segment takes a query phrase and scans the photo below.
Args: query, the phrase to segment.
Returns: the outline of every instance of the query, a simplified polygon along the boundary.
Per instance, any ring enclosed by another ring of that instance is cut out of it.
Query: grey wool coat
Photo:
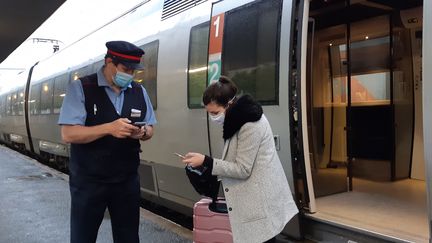
[[[236,133],[225,141],[222,159],[214,158],[212,174],[217,176],[221,180],[227,204],[230,222],[235,243],[245,242],[250,243],[267,241],[281,232],[289,220],[299,212],[294,201],[282,166],[275,148],[272,130],[266,117],[262,115],[258,121],[244,123]]]

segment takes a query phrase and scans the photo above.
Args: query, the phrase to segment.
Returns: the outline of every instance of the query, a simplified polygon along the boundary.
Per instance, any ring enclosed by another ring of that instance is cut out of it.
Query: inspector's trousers
[[[115,243],[139,243],[138,231],[139,225],[139,212],[140,194],[139,175],[134,175],[126,180],[118,183],[107,183],[83,181],[77,178],[71,178],[69,183],[71,195],[71,243],[95,243],[99,228],[104,216],[104,211],[108,208],[111,220],[113,239]]]

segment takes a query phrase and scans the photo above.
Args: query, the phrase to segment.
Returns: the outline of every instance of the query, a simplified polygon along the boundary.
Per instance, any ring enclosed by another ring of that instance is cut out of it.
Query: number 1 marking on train
[[[216,39],[219,35],[219,28],[220,16],[217,16],[217,18],[213,23],[213,24],[215,27],[215,37]]]

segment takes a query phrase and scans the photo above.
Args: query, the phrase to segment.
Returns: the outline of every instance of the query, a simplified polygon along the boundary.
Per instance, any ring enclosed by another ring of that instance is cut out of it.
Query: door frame
[[[309,148],[307,102],[307,51],[308,37],[309,15],[309,0],[301,0],[297,1],[293,1],[292,26],[291,35],[291,50],[293,54],[290,63],[290,77],[289,96],[290,118],[290,132],[291,158],[295,183],[295,191],[298,202],[302,208],[310,213],[316,213],[316,205],[315,196],[312,178],[311,163]]]
[[[432,66],[432,52],[430,51],[432,47],[431,43],[432,41],[432,15],[428,14],[426,10],[432,9],[432,1],[423,0],[423,42],[422,40],[423,49],[422,53],[423,58],[422,62],[423,72],[423,79],[422,77],[424,87],[423,88],[423,118],[424,148],[432,148],[432,110],[426,104],[432,104],[432,97],[430,94],[432,90],[432,68],[424,68]],[[429,240],[431,240],[432,228],[432,166],[432,149],[425,149],[425,161],[426,173],[427,199],[427,205],[429,217]]]

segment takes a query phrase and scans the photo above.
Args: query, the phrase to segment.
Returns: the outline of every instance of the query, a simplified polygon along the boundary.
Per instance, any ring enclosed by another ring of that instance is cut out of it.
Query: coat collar
[[[223,127],[223,136],[224,140],[230,139],[234,134],[238,132],[243,125],[248,122],[253,122],[258,121],[261,117],[263,113],[262,107],[249,95],[243,95],[226,110],[225,120]]]

